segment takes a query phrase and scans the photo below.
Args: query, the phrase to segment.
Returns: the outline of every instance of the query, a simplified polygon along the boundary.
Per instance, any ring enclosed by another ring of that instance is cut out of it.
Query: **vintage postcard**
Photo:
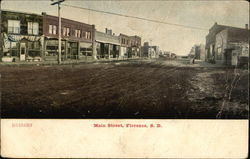
[[[14,158],[248,158],[249,79],[249,2],[241,0],[222,0],[218,1],[180,0],[0,0],[0,91],[1,125],[1,157]]]

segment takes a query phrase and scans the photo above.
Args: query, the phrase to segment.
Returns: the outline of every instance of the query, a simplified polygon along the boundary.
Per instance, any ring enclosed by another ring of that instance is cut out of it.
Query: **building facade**
[[[217,33],[216,37],[215,48],[215,62],[218,63],[228,65],[237,65],[238,61],[238,58],[243,55],[245,56],[245,54],[243,53],[241,54],[242,51],[240,50],[245,50],[249,47],[247,45],[249,42],[249,32],[248,27],[247,25],[245,29],[231,27],[224,29],[218,33]]]
[[[218,25],[216,22],[209,30],[209,32],[207,36],[206,37],[206,43],[205,47],[206,57],[206,61],[211,62],[215,62],[215,47],[216,37],[217,33],[218,33],[224,29],[228,27],[223,25]]]
[[[7,11],[2,11],[1,36],[3,40],[2,39],[1,57],[4,57],[3,61],[5,60],[9,60],[9,62],[14,61],[41,61],[43,47],[44,43],[43,28],[43,19],[41,15],[34,14],[21,12]]]
[[[159,46],[151,46],[150,47],[149,42],[144,42],[144,45],[142,47],[142,57],[151,58],[159,58],[160,51]]]
[[[132,50],[129,48],[131,48],[130,45],[131,47],[130,38],[129,36],[124,34],[120,34],[119,37],[121,46],[120,55],[122,57],[126,57],[128,58],[132,57]]]
[[[98,59],[107,58],[105,59],[119,58],[120,46],[121,45],[120,42],[119,37],[112,34],[112,30],[110,30],[106,28],[105,31],[105,33],[98,31],[96,31],[95,35],[95,39],[96,51],[95,49],[96,54],[96,58]]]
[[[41,15],[37,14],[11,11],[1,11],[1,31],[0,33],[1,37],[0,48],[1,46],[0,60],[4,59],[6,62],[21,61],[58,61],[59,46],[58,42],[59,34],[58,16],[47,15],[44,11]],[[115,58],[126,58],[141,57],[141,37],[137,36],[129,36],[121,33],[119,36],[112,34],[112,30],[106,29],[105,33],[96,31],[95,26],[72,20],[63,18],[61,18],[61,61],[70,60],[86,59]]]
[[[205,57],[206,61],[214,63],[222,64],[227,65],[235,65],[244,59],[243,61],[246,61],[246,57],[245,50],[248,50],[249,36],[249,31],[247,23],[245,27],[246,28],[238,28],[229,26],[219,25],[216,22],[213,27],[209,30],[209,34],[206,36]]]
[[[130,40],[131,46],[130,44],[131,50],[132,57],[141,57],[141,37],[134,35],[136,36],[130,36]]]
[[[62,18],[61,22],[61,26],[62,38],[61,37],[62,43],[61,48],[62,60],[81,59],[91,59],[95,57],[95,56],[93,52],[93,48],[95,39],[95,26],[67,19]],[[43,27],[45,40],[44,49],[44,57],[42,57],[46,60],[57,60],[58,58],[58,17],[54,16],[48,15],[45,13],[43,13]]]
[[[119,37],[121,46],[120,55],[122,57],[132,58],[133,57],[140,57],[141,55],[141,37],[134,35],[136,36],[129,36],[124,34],[120,34]]]
[[[191,58],[196,58],[194,59],[205,61],[205,45],[203,44],[197,44],[193,46],[190,51],[189,56]]]

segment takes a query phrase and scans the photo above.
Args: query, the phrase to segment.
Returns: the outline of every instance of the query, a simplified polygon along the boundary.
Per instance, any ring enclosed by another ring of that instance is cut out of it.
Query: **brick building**
[[[121,46],[120,55],[122,57],[126,57],[130,58],[135,57],[139,57],[141,54],[141,37],[134,35],[136,36],[129,36],[124,34],[120,34],[119,36],[120,38],[120,42]]]
[[[22,12],[8,11],[2,11],[2,15],[1,30],[2,44],[1,48],[2,52],[0,53],[2,58],[3,56],[5,60],[14,61],[40,61],[41,59],[43,46],[44,42],[43,31],[43,19],[41,15],[34,14]]]
[[[121,47],[120,54],[121,57],[128,57],[128,58],[132,57],[132,50],[130,48],[131,44],[130,42],[130,38],[129,36],[124,34],[121,34],[119,35]]]
[[[4,57],[8,61],[39,61],[43,60],[47,61],[51,60],[56,61],[58,60],[58,32],[59,34],[58,25],[58,16],[47,15],[44,11],[41,15],[29,13],[10,11],[1,11],[1,33],[0,31],[1,39],[1,49],[0,58]],[[124,57],[129,58],[141,56],[141,37],[137,36],[130,36],[123,34],[116,36],[112,34],[112,30],[106,29],[106,33],[96,31],[95,26],[63,18],[61,20],[61,60],[82,59],[111,58],[122,58]]]
[[[141,55],[141,37],[134,35],[136,36],[130,36],[130,40],[131,46],[130,45],[131,49],[132,57],[140,57]]]
[[[158,58],[160,53],[159,48],[159,46],[151,46],[150,47],[149,42],[144,42],[144,45],[142,47],[142,57],[153,58]]]
[[[93,58],[93,46],[95,39],[94,40],[95,34],[95,26],[67,19],[62,18],[61,22],[62,34],[62,46],[61,50],[62,56],[62,60],[78,59],[82,59]],[[58,17],[54,16],[48,15],[45,13],[43,13],[43,27],[45,39],[44,50],[44,59],[47,60],[55,60],[59,57],[57,57],[58,53]]]

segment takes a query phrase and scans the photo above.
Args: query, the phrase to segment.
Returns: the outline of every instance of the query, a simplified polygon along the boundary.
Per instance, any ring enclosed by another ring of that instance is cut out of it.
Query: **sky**
[[[202,28],[206,29],[204,30],[196,29],[151,22],[142,20],[96,12],[66,6],[62,6],[62,17],[90,24],[94,24],[97,30],[105,32],[105,28],[112,29],[117,36],[121,33],[129,35],[137,35],[142,37],[142,42],[151,41],[151,45],[158,45],[161,50],[174,52],[179,55],[187,55],[190,51],[193,45],[202,43],[205,44],[205,36],[208,34],[209,30],[215,23],[237,27],[244,28],[245,24],[249,24],[249,5],[247,1],[236,0],[226,1],[205,1],[207,0],[199,1],[181,1],[157,0],[153,1],[147,0],[91,0],[65,0],[64,4],[109,12],[117,13],[144,18],[171,23]],[[46,12],[47,14],[57,16],[57,7],[50,5],[52,0],[2,0],[2,9],[34,13],[41,14],[41,12]]]

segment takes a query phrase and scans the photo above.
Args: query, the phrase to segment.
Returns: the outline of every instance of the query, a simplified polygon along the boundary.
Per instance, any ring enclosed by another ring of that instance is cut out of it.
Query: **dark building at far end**
[[[188,56],[191,58],[196,58],[194,59],[205,61],[205,45],[203,44],[198,44],[200,45],[197,44],[192,47]]]

